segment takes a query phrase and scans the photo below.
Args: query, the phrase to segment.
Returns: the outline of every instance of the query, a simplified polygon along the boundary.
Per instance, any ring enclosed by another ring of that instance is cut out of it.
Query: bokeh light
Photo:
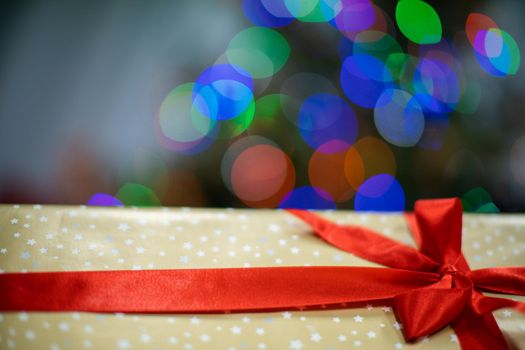
[[[477,13],[472,13],[467,16],[465,27],[465,33],[471,45],[474,46],[478,33],[482,30],[486,31],[492,28],[499,28],[497,24],[489,17],[483,14]]]
[[[108,194],[102,193],[97,193],[91,197],[87,203],[88,206],[123,206],[122,202],[116,198]]]
[[[498,76],[515,75],[519,69],[520,63],[520,53],[518,45],[512,36],[501,29],[492,28],[487,31],[483,30],[479,31],[476,37],[474,45],[476,57],[481,67],[494,76]]]
[[[286,209],[317,209],[321,210],[334,209],[336,208],[334,201],[330,199],[330,195],[322,189],[309,186],[303,186],[295,189],[286,195],[279,205],[279,208]]]
[[[193,86],[193,101],[198,111],[212,119],[221,120],[225,120],[234,118],[245,112],[253,102],[253,82],[249,74],[241,68],[226,64],[219,64],[208,68],[200,74]]]
[[[253,78],[257,79],[269,77],[280,71],[288,59],[290,52],[290,47],[286,39],[275,30],[263,27],[250,27],[240,32],[232,38],[227,48],[226,54],[230,63],[243,69],[250,73]]]
[[[494,203],[493,204],[492,198],[488,192],[484,188],[480,187],[477,187],[470,190],[461,197],[462,206],[464,212],[489,213],[497,213],[500,211]]]
[[[395,157],[389,146],[383,141],[374,137],[367,136],[358,140],[346,153],[344,163],[344,172],[347,180],[353,189],[357,191],[365,179],[381,174],[389,174],[395,177],[396,173],[397,165]]]
[[[254,146],[261,145],[269,145],[274,147],[278,147],[276,143],[271,140],[264,137],[255,135],[251,135],[240,138],[231,144],[225,152],[222,158],[221,163],[221,177],[225,185],[230,192],[234,193],[234,191],[231,180],[231,173],[234,161],[236,160],[239,155],[247,149]]]
[[[299,127],[301,135],[307,144],[319,151],[330,153],[338,152],[346,149],[346,145],[351,144],[355,141],[358,131],[357,120],[351,107],[343,100],[337,96],[329,94],[316,94],[309,97],[304,101],[299,113]],[[325,146],[330,141],[343,141],[330,143],[331,147]],[[325,145],[323,148],[319,146]]]
[[[379,22],[373,4],[368,0],[343,0],[338,3],[340,9],[336,14],[334,19],[331,23],[344,35],[350,39],[354,39],[357,34],[370,28],[376,23]]]
[[[194,83],[187,83],[179,86],[172,90],[166,97],[162,103],[158,112],[156,125],[158,133],[158,137],[165,147],[174,150],[184,152],[199,151],[205,148],[210,143],[207,137],[211,132],[215,125],[215,121],[199,111],[206,107],[206,103],[202,103],[199,109],[194,102],[193,91]]]
[[[17,130],[25,130],[36,145],[34,158],[20,155],[30,146],[4,148],[9,156],[5,173],[12,174],[19,164],[58,164],[58,171],[31,171],[33,181],[48,181],[37,189],[22,183],[23,192],[41,194],[43,203],[56,201],[110,205],[176,205],[272,207],[294,206],[367,210],[400,210],[420,197],[463,195],[467,207],[475,213],[522,209],[525,198],[522,141],[523,129],[518,121],[523,97],[520,90],[520,15],[525,9],[521,2],[501,3],[438,3],[425,0],[401,0],[389,3],[370,0],[242,0],[217,4],[186,1],[150,8],[156,20],[127,23],[141,35],[122,35],[102,26],[100,32],[85,31],[105,42],[92,46],[101,50],[85,49],[94,40],[78,32],[70,47],[82,48],[82,54],[70,54],[57,44],[53,56],[46,56],[48,44],[53,46],[53,40],[8,38],[19,44],[6,48],[5,62],[0,64],[5,75],[0,113],[17,128],[6,126],[3,139],[11,139]],[[71,138],[57,145],[58,133],[55,125],[47,143],[68,156],[45,157],[44,133],[36,135],[26,125],[45,125],[55,114],[69,131],[60,134]],[[45,51],[30,50],[31,61],[17,51],[34,42],[46,42]],[[48,90],[18,92],[27,85],[36,88],[46,86],[59,97],[48,101]],[[12,31],[23,38],[33,33],[49,33],[53,29]],[[97,119],[95,131],[83,134],[82,128]],[[8,202],[14,187],[0,183]],[[28,124],[25,119],[43,111],[38,123]],[[22,96],[38,96],[32,103],[20,104]],[[65,74],[49,65],[55,60]],[[41,75],[54,80],[50,86]],[[62,26],[59,35],[69,33]]]
[[[295,170],[293,164],[287,154],[280,149],[273,141],[259,136],[247,136],[238,140],[230,146],[224,155],[221,164],[221,174],[223,181],[229,190],[248,206],[253,207],[276,207],[287,193],[291,191],[295,184]]]
[[[396,10],[396,21],[402,33],[410,40],[418,44],[431,44],[439,42],[441,40],[442,30],[441,22],[439,16],[433,8],[427,3],[421,0],[401,0],[397,3]]]
[[[284,2],[290,14],[302,22],[326,22],[332,20],[336,14],[340,5],[340,1],[336,0],[277,0]]]
[[[243,0],[242,4],[242,8],[245,15],[252,23],[258,26],[271,27],[282,27],[290,24],[294,19],[292,16],[287,17],[277,16],[273,15],[265,6],[262,0]]]
[[[266,10],[274,16],[278,17],[279,18],[295,18],[290,12],[288,9],[286,2],[283,0],[261,0],[262,5],[264,6]]]
[[[355,211],[404,211],[406,203],[404,191],[400,183],[390,174],[379,174],[368,179],[361,185],[355,197]]]
[[[242,152],[235,160],[232,166],[231,173],[231,181],[233,190],[236,196],[249,206],[254,207],[276,207],[287,193],[292,190],[295,184],[295,171],[292,163],[288,156],[281,150],[274,146],[262,144],[250,147]]]
[[[299,73],[291,76],[284,81],[280,88],[282,108],[286,118],[295,126],[299,127],[299,120],[301,105],[302,107],[304,101],[309,97],[316,94],[326,94],[337,95],[338,92],[335,86],[325,77],[321,75],[312,73]]]
[[[319,188],[330,195],[326,199],[334,200],[336,202],[345,202],[351,199],[355,195],[355,190],[347,180],[345,173],[345,158],[349,145],[341,141],[333,140],[322,145],[311,156],[308,167],[308,174],[311,185],[315,188]],[[320,196],[325,196],[321,192]],[[335,152],[336,149],[341,151]]]
[[[499,28],[497,24],[489,17],[485,15],[477,13],[472,13],[467,18],[465,25],[465,31],[468,39],[474,50],[475,55],[478,62],[483,69],[490,74],[498,77],[503,76],[516,74],[520,65],[520,51],[518,45],[513,37],[505,31]]]
[[[367,37],[368,40],[359,40],[365,38],[364,34],[358,36],[352,44],[352,53],[355,55],[361,54],[368,55],[372,56],[380,60],[384,64],[388,67],[386,64],[388,57],[391,55],[403,53],[403,50],[400,45],[394,37],[390,35],[385,33],[379,37],[372,39]],[[392,71],[387,70],[388,73],[392,74]]]
[[[480,103],[481,99],[481,89],[479,81],[473,77],[469,77],[469,79],[466,79],[464,83],[465,84],[462,90],[462,93],[458,102],[455,107],[455,111],[465,114],[472,114],[476,112]]]
[[[341,69],[340,80],[342,88],[348,98],[354,103],[360,106],[368,108],[373,108],[377,103],[379,98],[384,90],[393,86],[391,74],[386,66],[378,59],[372,56],[364,54],[348,56],[344,61]]]
[[[416,145],[423,133],[425,122],[425,117],[419,102],[415,98],[405,91],[398,89],[389,89],[384,91],[378,100],[374,112],[374,120],[377,130],[385,140],[394,145],[402,147],[408,147]]]
[[[424,110],[435,113],[447,113],[453,111],[460,97],[459,83],[455,74],[449,66],[440,60],[425,59],[419,61],[414,77],[413,90],[416,97]]]
[[[115,196],[117,199],[127,206],[147,207],[154,206],[159,206],[161,205],[160,201],[154,191],[147,187],[141,184],[129,182],[123,185],[118,191]]]

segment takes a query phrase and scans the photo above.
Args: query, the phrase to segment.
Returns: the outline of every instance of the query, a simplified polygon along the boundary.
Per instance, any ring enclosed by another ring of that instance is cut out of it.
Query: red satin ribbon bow
[[[396,315],[403,325],[404,336],[409,342],[435,332],[450,324],[455,330],[462,346],[466,349],[507,349],[507,346],[491,312],[501,308],[514,308],[525,313],[525,303],[482,295],[481,291],[519,295],[525,295],[525,268],[519,267],[492,268],[475,270],[470,269],[461,251],[462,219],[462,211],[461,202],[457,199],[441,199],[437,200],[421,200],[416,203],[414,213],[406,215],[411,232],[419,247],[419,251],[364,228],[336,225],[322,218],[303,211],[291,210],[291,212],[311,225],[319,236],[331,244],[367,260],[394,268],[440,274],[439,282],[396,295],[393,299]]]
[[[406,246],[363,227],[337,225],[308,211],[290,210],[290,212],[308,223],[321,238],[336,247],[370,261],[390,267],[384,268],[330,266],[202,269],[146,270],[11,273],[0,274],[0,311],[73,311],[147,313],[187,312],[198,313],[233,311],[265,311],[294,308],[318,308],[323,306],[346,307],[351,303],[392,300],[396,315],[403,325],[404,337],[410,341],[433,333],[450,324],[455,330],[462,347],[469,350],[484,349],[496,350],[508,348],[491,312],[497,309],[511,307],[525,313],[525,304],[512,300],[483,296],[482,291],[519,295],[525,295],[525,267],[513,267],[470,270],[461,250],[462,211],[460,201],[456,199],[418,201],[413,214],[407,214],[407,221],[420,250]]]

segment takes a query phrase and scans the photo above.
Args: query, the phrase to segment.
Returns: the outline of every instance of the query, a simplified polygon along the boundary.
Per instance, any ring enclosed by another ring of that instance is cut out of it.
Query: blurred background
[[[455,1],[277,0],[77,1],[65,0],[5,0],[0,3],[0,203],[245,207],[271,207],[334,208],[362,210],[410,210],[418,198],[462,196],[465,210],[483,212],[525,212],[525,76],[520,65],[520,51],[525,35],[525,2],[518,0]]]

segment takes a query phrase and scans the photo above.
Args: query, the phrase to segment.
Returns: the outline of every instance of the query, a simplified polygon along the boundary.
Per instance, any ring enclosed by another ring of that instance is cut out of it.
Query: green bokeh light
[[[152,206],[160,206],[161,203],[156,194],[149,188],[143,185],[136,183],[128,182],[120,188],[115,197],[120,200],[124,205],[129,206],[147,207]]]
[[[442,36],[442,27],[440,19],[437,13],[430,5],[423,1],[419,0],[400,0],[397,5],[395,14],[396,20],[401,32],[410,40],[418,44],[431,44],[439,42]]]
[[[229,139],[239,135],[247,129],[251,124],[254,118],[255,111],[256,107],[255,103],[253,99],[246,109],[240,114],[236,117],[231,119],[225,120],[221,120],[218,125],[219,129],[218,133],[215,137],[219,139]]]
[[[496,205],[492,202],[492,198],[486,190],[481,187],[477,187],[470,190],[461,197],[462,204],[464,212],[490,213],[495,213],[500,212]]]
[[[501,60],[495,59],[491,59],[492,63],[500,70],[508,75],[515,75],[519,69],[520,63],[520,51],[518,45],[512,36],[508,33],[503,30],[493,28],[488,31],[495,31],[502,36],[503,42],[505,46],[508,51],[508,55],[502,55]]]
[[[280,34],[272,29],[261,27],[250,27],[238,33],[229,43],[226,54],[230,63],[243,68],[251,74],[253,78],[259,79],[269,77],[275,74],[284,66],[288,59],[290,52],[290,47],[286,39]]]
[[[180,142],[189,142],[198,140],[207,135],[214,126],[215,120],[199,112],[194,103],[192,95],[194,83],[185,83],[170,91],[162,103],[159,112],[159,118],[160,128],[164,135],[172,140]]]

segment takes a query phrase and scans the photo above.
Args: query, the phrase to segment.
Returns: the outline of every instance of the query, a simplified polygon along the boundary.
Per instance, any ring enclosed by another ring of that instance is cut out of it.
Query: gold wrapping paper
[[[307,225],[284,211],[237,209],[168,209],[106,208],[51,206],[5,206],[0,206],[0,272],[194,268],[225,267],[329,265],[372,266],[376,265],[339,250],[316,238]],[[0,349],[209,349],[240,350],[263,349],[459,349],[457,338],[450,327],[414,344],[405,343],[398,323],[389,307],[369,306],[365,308],[344,310],[212,315],[138,315],[81,313],[0,313]],[[525,215],[470,215],[466,214],[463,225],[463,252],[473,269],[494,266],[525,266]],[[329,211],[321,214],[337,223],[364,225],[407,244],[414,245],[408,232],[404,217],[399,214],[363,214],[345,211]],[[525,349],[525,322],[522,316],[509,309],[497,312],[496,317],[506,336],[515,347]]]

